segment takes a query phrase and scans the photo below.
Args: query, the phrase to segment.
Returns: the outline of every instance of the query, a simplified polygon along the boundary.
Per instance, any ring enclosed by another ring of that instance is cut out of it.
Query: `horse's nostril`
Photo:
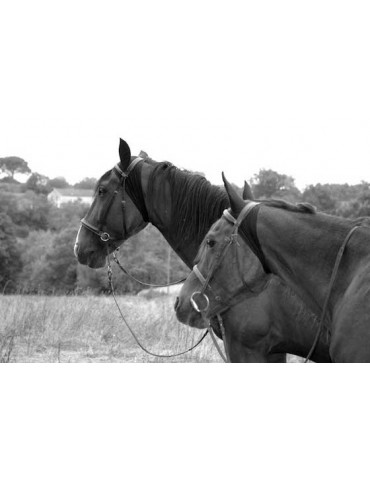
[[[176,297],[175,304],[174,305],[174,309],[177,310],[179,303],[179,297]]]

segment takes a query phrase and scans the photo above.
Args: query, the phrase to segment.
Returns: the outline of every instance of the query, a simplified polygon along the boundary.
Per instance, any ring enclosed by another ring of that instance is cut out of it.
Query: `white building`
[[[66,203],[73,202],[78,200],[82,202],[87,204],[91,204],[93,197],[93,190],[84,189],[64,188],[54,188],[47,196],[48,200],[54,203],[58,208],[62,205]]]

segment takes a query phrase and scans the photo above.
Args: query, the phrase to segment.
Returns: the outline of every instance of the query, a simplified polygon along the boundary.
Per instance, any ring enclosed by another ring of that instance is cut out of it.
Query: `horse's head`
[[[140,157],[131,158],[129,146],[121,138],[119,148],[120,162],[111,170],[102,176],[97,183],[93,202],[88,212],[81,222],[81,226],[78,232],[74,249],[76,257],[81,264],[85,264],[92,268],[99,268],[104,266],[106,262],[106,256],[113,251],[127,239],[145,227],[147,223],[145,203],[135,190],[140,189],[140,174],[137,170],[142,160]]]
[[[175,305],[176,315],[181,322],[195,327],[202,328],[206,327],[204,317],[210,318],[228,309],[249,297],[259,294],[265,287],[269,278],[257,257],[251,250],[243,239],[238,236],[235,227],[234,212],[237,208],[240,212],[246,204],[225,179],[225,185],[232,208],[231,212],[226,210],[223,215],[211,228],[205,237],[198,252],[193,270],[185,282]],[[250,194],[248,201],[251,202],[251,193],[249,189]],[[247,189],[244,188],[244,198]]]

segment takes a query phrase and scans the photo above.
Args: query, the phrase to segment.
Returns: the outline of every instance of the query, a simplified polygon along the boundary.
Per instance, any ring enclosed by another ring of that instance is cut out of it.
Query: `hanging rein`
[[[118,310],[122,319],[136,342],[141,349],[148,354],[155,357],[166,358],[176,357],[189,352],[196,348],[203,340],[207,335],[209,331],[208,329],[192,347],[182,352],[174,354],[158,354],[151,352],[146,348],[142,344],[124,316],[118,303],[115,293],[113,282],[113,275],[109,255],[109,250],[108,241],[115,242],[124,240],[124,236],[118,237],[110,234],[104,227],[104,222],[112,205],[119,192],[119,188],[117,188],[110,199],[101,215],[102,220],[100,223],[101,227],[92,225],[85,217],[81,221],[82,226],[98,236],[102,242],[105,242],[107,247],[107,266],[108,280],[112,295]],[[122,195],[121,201],[123,217],[123,233],[125,229],[125,205],[126,181],[129,175],[143,158],[137,156],[129,165],[127,170],[123,171],[118,164],[113,168],[113,172],[119,176]],[[143,282],[137,279],[124,268],[120,263],[115,253],[118,248],[113,253],[113,257],[119,268],[130,278],[142,285],[153,287],[164,287],[182,283],[186,278],[174,282],[162,285],[151,284]],[[212,338],[215,343],[217,346],[217,342]]]

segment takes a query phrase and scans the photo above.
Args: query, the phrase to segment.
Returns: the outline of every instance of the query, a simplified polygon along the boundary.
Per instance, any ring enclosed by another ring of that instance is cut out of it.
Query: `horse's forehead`
[[[216,222],[211,229],[212,233],[216,234],[224,234],[230,232],[233,227],[228,221],[223,218],[222,218]]]
[[[117,180],[117,176],[114,174],[113,170],[109,172],[100,179],[101,183],[109,184],[114,181]]]

